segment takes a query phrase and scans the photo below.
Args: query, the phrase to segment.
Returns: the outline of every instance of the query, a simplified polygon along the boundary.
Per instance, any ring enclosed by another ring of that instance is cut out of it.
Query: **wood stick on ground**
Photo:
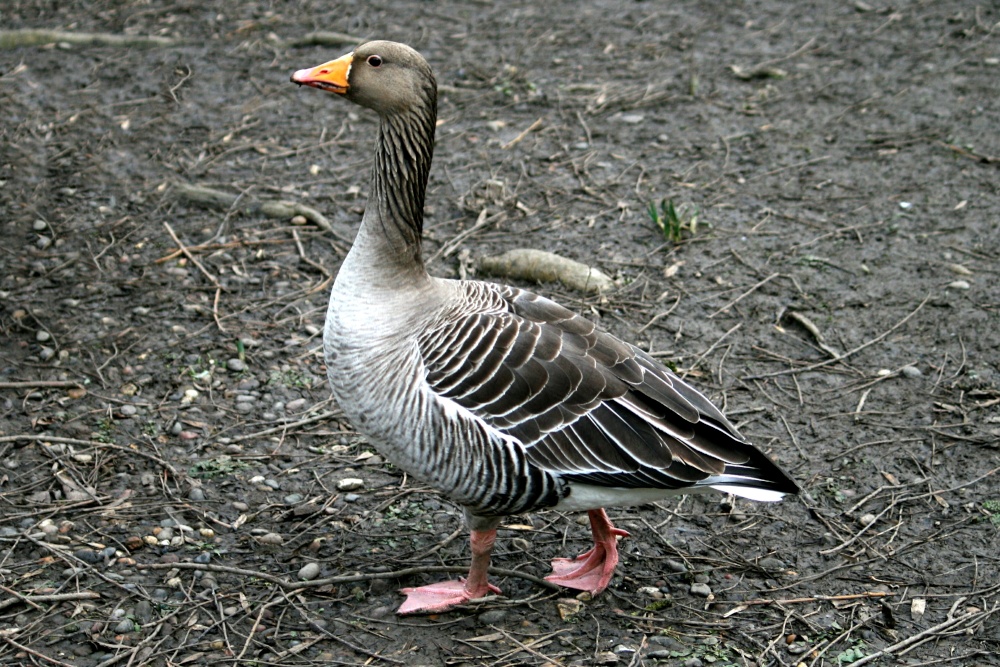
[[[218,565],[194,563],[156,563],[138,564],[136,569],[185,569],[232,574],[244,577],[262,579],[285,589],[315,588],[344,583],[350,583],[382,579],[396,579],[421,574],[446,573],[455,573],[466,574],[469,567],[457,566],[428,566],[407,568],[391,572],[370,573],[329,577],[307,581],[291,581],[259,571]],[[513,577],[523,579],[552,590],[563,591],[562,587],[524,572],[490,566],[489,573],[496,576]]]
[[[964,624],[970,627],[975,623],[965,623],[969,621],[978,622],[985,619],[997,611],[1000,603],[996,603],[990,610],[971,612],[951,618],[881,650],[851,663],[852,667],[861,667],[866,664],[873,662],[884,656],[892,655],[928,638],[943,633],[953,626]]]
[[[222,289],[216,278],[206,270],[192,253],[188,249],[186,245],[182,243],[168,222],[164,221],[163,224],[177,246],[184,254],[216,288]]]
[[[863,592],[865,593],[836,595],[831,596],[821,595],[806,597],[783,599],[758,599],[748,600],[741,602],[736,606],[723,614],[721,618],[727,618],[746,609],[751,606],[776,604],[780,605],[791,604],[798,604],[822,601],[842,601],[858,599],[877,598],[889,597],[894,593],[875,591]]]
[[[45,45],[56,43],[77,46],[101,46],[147,48],[168,47],[179,43],[175,40],[158,36],[145,36],[102,33],[71,32],[40,29],[25,29],[21,30],[0,30],[0,49],[12,49],[21,47]]]
[[[928,294],[915,309],[883,333],[835,358],[829,359],[802,367],[743,377],[744,380],[761,379],[778,376],[805,372],[829,365],[847,358],[882,340],[908,321],[918,313],[926,304],[932,295]]]
[[[729,309],[734,305],[746,297],[759,288],[780,275],[779,273],[773,273],[754,285],[742,294],[718,309],[709,315],[708,319],[714,318],[717,315]]]
[[[47,381],[38,380],[32,381],[0,382],[0,389],[20,389],[43,388],[81,388],[85,387],[84,382],[72,381]]]

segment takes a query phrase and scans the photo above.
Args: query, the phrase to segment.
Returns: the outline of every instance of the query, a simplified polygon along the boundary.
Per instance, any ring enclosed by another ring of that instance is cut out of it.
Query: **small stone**
[[[188,499],[192,501],[199,502],[205,500],[205,493],[201,487],[193,487],[188,493]]]
[[[696,657],[694,657],[686,660],[682,663],[683,667],[703,667],[704,664],[702,660]]]
[[[336,487],[338,491],[352,491],[364,488],[364,480],[357,478],[346,478],[338,481]]]
[[[56,351],[52,348],[43,346],[39,354],[39,358],[43,361],[47,361],[51,359],[56,355]]]
[[[227,369],[234,372],[241,372],[247,370],[247,364],[242,359],[236,358],[232,358],[226,361],[226,365]]]
[[[306,564],[299,570],[298,575],[299,578],[304,581],[308,581],[317,577],[320,572],[320,567],[316,562],[311,562]]]
[[[268,545],[279,545],[283,544],[283,537],[279,534],[271,532],[273,533],[267,533],[259,537],[258,540],[260,543]]]
[[[965,290],[970,290],[971,286],[969,282],[964,280],[957,280],[948,284],[946,287],[950,289]]]
[[[786,569],[786,565],[779,559],[773,556],[769,556],[761,559],[758,563],[759,566],[764,569],[770,571],[781,571]]]
[[[348,503],[352,503],[356,502],[360,499],[360,495],[356,493],[348,493],[344,496],[343,500]]]
[[[656,599],[663,599],[664,595],[662,591],[657,587],[653,586],[645,586],[647,587],[642,587],[637,590],[637,593],[642,596],[651,598]]]
[[[211,559],[211,554],[208,552],[202,552],[193,559],[195,563],[206,564],[210,563]]]
[[[691,594],[706,598],[713,594],[709,585],[705,583],[695,583],[691,585],[689,590]]]
[[[905,377],[910,378],[920,378],[923,374],[916,366],[908,365],[901,368],[900,371]]]
[[[297,412],[303,409],[307,405],[307,400],[303,398],[299,398],[287,402],[285,409],[290,412]]]
[[[45,220],[40,219],[36,219],[33,223],[33,230],[38,232],[43,231],[47,229],[48,225]]]
[[[490,625],[498,624],[504,621],[508,614],[507,610],[498,609],[496,610],[491,610],[483,613],[478,616],[478,620],[483,624]]]
[[[794,642],[796,643],[789,644],[786,649],[788,653],[794,655],[798,655],[807,652],[810,648],[808,644],[803,643],[799,642]]]
[[[51,335],[45,330],[41,330],[37,332],[35,337],[37,342],[43,343],[48,341],[51,339]]]
[[[569,598],[556,600],[557,610],[562,620],[567,621],[573,618],[581,612],[585,606],[583,602],[577,599]]]
[[[858,522],[863,526],[868,526],[872,524],[876,521],[876,516],[871,513],[867,513],[858,518]]]
[[[136,630],[135,623],[130,619],[126,618],[116,624],[115,629],[115,633],[120,634],[124,634],[133,632]]]
[[[295,493],[286,495],[283,500],[285,504],[293,506],[301,502],[304,498],[303,494]]]
[[[694,582],[699,583],[709,583],[709,578],[708,574],[704,573],[698,573],[694,575]]]
[[[911,602],[911,607],[910,612],[913,619],[918,621],[922,618],[926,610],[926,599],[920,598],[914,598]]]
[[[138,411],[137,407],[133,405],[129,404],[125,404],[120,407],[120,411],[122,415],[129,417],[136,415]]]
[[[599,665],[613,665],[619,663],[619,656],[614,653],[609,651],[597,653],[594,658],[594,664]]]
[[[302,215],[295,215],[290,220],[291,224],[298,226],[306,225],[308,221],[306,217]]]
[[[668,559],[665,564],[670,571],[677,573],[685,573],[688,571],[685,564],[676,560]]]
[[[247,503],[240,501],[232,501],[232,507],[238,511],[243,512],[249,510],[249,506]]]

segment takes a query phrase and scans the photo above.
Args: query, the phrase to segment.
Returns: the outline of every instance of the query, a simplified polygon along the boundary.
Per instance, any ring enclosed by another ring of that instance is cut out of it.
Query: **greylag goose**
[[[425,59],[408,45],[373,40],[337,60],[293,73],[291,82],[330,91],[380,115],[369,199],[357,237],[339,271],[332,291],[324,332],[325,359],[334,397],[349,420],[392,462],[463,507],[470,532],[471,565],[467,578],[408,589],[400,614],[439,612],[499,590],[486,579],[500,517],[547,509],[588,511],[595,547],[575,559],[556,559],[548,581],[597,594],[607,588],[618,560],[616,540],[627,532],[614,528],[602,507],[644,504],[681,493],[712,489],[755,500],[772,501],[799,489],[781,469],[747,441],[709,400],[643,351],[598,329],[593,323],[550,300],[519,288],[483,282],[440,279],[427,274],[421,255],[423,205],[434,145],[437,105],[436,79]]]

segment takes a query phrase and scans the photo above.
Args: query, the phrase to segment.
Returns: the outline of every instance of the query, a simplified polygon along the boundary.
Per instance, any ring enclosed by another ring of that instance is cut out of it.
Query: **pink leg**
[[[603,509],[588,511],[595,547],[574,559],[561,558],[552,560],[553,573],[546,580],[565,587],[588,591],[595,595],[606,589],[612,577],[618,561],[617,544],[617,537],[629,537],[626,531],[614,528]]]
[[[470,600],[484,597],[492,593],[501,594],[500,589],[488,583],[487,577],[491,554],[496,537],[496,529],[479,531],[471,530],[470,537],[472,560],[468,576],[465,580],[453,581],[446,581],[416,588],[405,588],[400,591],[408,597],[398,610],[398,614],[433,613],[443,612]]]

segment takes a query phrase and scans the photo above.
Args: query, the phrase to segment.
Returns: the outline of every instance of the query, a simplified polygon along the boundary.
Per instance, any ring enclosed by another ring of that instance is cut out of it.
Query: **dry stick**
[[[57,43],[62,43],[79,46],[103,46],[147,48],[172,46],[179,43],[172,39],[156,36],[139,36],[102,33],[68,32],[62,31],[38,29],[26,29],[22,30],[0,30],[0,49],[9,49],[27,46],[36,46]]]
[[[12,646],[18,649],[45,661],[63,667],[74,667],[73,665],[58,660],[36,651],[26,646],[19,644],[9,637],[5,636],[0,636],[0,639],[2,639]]]
[[[876,598],[888,597],[895,594],[888,592],[873,591],[857,594],[848,594],[828,596],[824,595],[786,599],[757,599],[740,602],[737,606],[723,614],[721,618],[726,618],[745,609],[749,606],[779,604],[777,605],[790,604],[798,604],[821,601],[840,601],[857,599]]]
[[[985,619],[996,612],[1000,603],[995,603],[991,609],[983,611],[970,612],[961,616],[951,618],[903,640],[852,663],[852,667],[860,667],[884,656],[891,655],[914,644],[924,640],[936,634],[942,633],[950,627],[973,619],[977,621]]]
[[[681,295],[678,295],[674,302],[668,310],[659,312],[645,325],[636,332],[636,336],[640,335],[659,320],[670,315],[677,307],[681,299]]]
[[[177,479],[183,476],[170,463],[160,458],[137,449],[132,449],[111,443],[61,437],[27,434],[7,436],[0,436],[0,442],[14,442],[24,440],[35,442],[47,442],[65,444],[74,444],[92,447],[97,449],[106,448],[118,450],[126,453],[143,457],[155,462],[164,468]]]
[[[314,588],[336,584],[368,581],[378,579],[396,579],[420,574],[441,573],[467,573],[469,568],[460,566],[428,566],[407,568],[391,572],[339,576],[300,582],[288,580],[259,571],[218,565],[193,563],[152,563],[136,565],[139,570],[149,569],[153,570],[174,568],[216,572],[256,578],[272,583],[284,589]],[[520,578],[550,589],[561,591],[562,587],[535,576],[520,571],[491,567],[488,572],[495,575]]]
[[[84,388],[84,383],[76,381],[40,381],[0,382],[0,389],[44,388]]]
[[[760,281],[735,299],[724,305],[708,316],[708,320],[722,312],[727,310],[740,301],[762,286],[780,275],[779,273],[772,273],[772,274]]]
[[[166,229],[173,239],[178,247],[184,254],[209,280],[216,288],[221,288],[216,278],[208,272],[188,249],[180,240],[168,222],[164,221],[163,224]]]
[[[681,379],[686,378],[690,371],[697,367],[697,365],[719,345],[728,336],[742,326],[742,322],[735,325],[726,332],[717,340],[689,366],[688,370],[681,374]]]
[[[425,264],[430,265],[439,258],[446,258],[452,254],[466,239],[477,232],[488,224],[500,219],[505,214],[502,212],[488,218],[488,210],[484,207],[478,215],[476,223],[468,229],[458,234],[451,239],[425,261]]]
[[[503,151],[509,149],[521,141],[531,132],[540,127],[543,122],[544,118],[541,117],[520,133],[513,139],[501,147]]]
[[[915,309],[889,329],[878,336],[836,357],[802,367],[745,377],[744,380],[759,379],[791,374],[796,374],[820,368],[845,359],[882,340],[908,321],[922,309],[932,296],[928,294]]]
[[[341,412],[330,410],[297,421],[284,424],[247,435],[237,436],[230,439],[230,443],[234,443],[254,438],[258,438],[275,433],[284,432],[292,428],[327,419],[342,416]]]

